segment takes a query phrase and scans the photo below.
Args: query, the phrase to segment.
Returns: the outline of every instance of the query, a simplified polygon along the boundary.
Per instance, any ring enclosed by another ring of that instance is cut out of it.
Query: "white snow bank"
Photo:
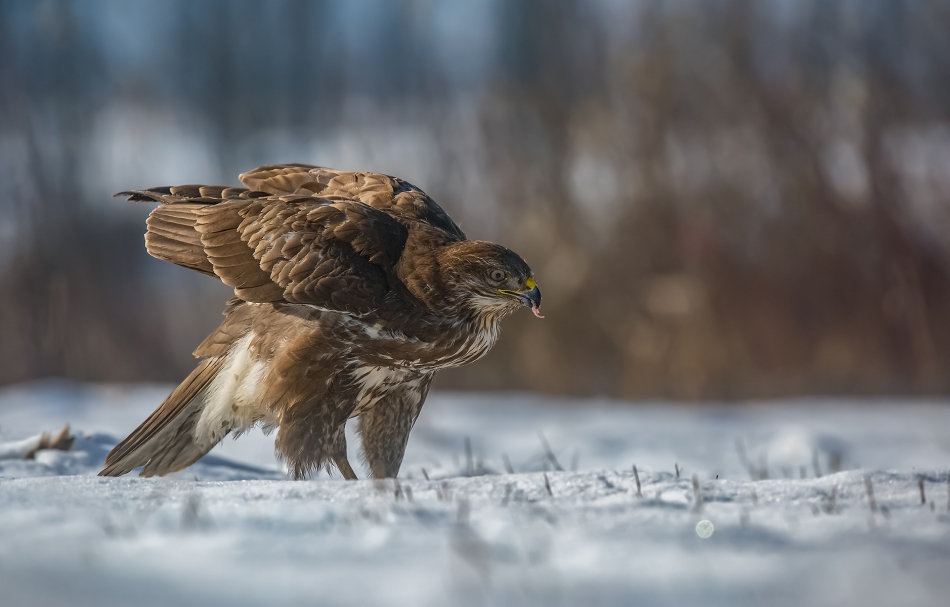
[[[937,605],[950,596],[950,407],[941,402],[812,400],[749,406],[688,407],[661,403],[632,407],[597,401],[574,402],[523,395],[494,396],[433,394],[414,432],[399,481],[346,482],[321,476],[310,482],[287,481],[272,453],[272,439],[258,434],[225,443],[193,467],[166,479],[95,478],[105,453],[165,397],[165,387],[81,387],[45,383],[0,392],[0,444],[71,424],[77,439],[71,452],[40,451],[33,460],[0,460],[0,604],[7,605],[490,605]],[[466,477],[468,470],[505,472],[504,454],[517,473]],[[713,534],[705,540],[695,530],[702,519],[712,522]],[[836,460],[844,471],[826,474]],[[866,476],[873,487],[873,509],[866,485]],[[637,463],[640,496],[631,466]],[[552,448],[546,455],[539,432]],[[822,476],[815,479],[815,455]],[[920,479],[927,499],[921,505]]]

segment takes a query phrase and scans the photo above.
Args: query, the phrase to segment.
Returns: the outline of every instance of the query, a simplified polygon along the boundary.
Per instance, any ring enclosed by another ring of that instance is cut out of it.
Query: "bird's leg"
[[[418,415],[428,390],[428,378],[424,384],[392,390],[372,408],[359,415],[359,431],[361,435],[365,457],[374,478],[383,478],[396,477],[402,462],[411,429]]]
[[[332,434],[329,446],[330,455],[344,479],[349,480],[359,480],[347,459],[347,455],[345,431],[345,423],[338,426]]]
[[[412,421],[405,418],[391,400],[385,398],[373,408],[359,415],[359,428],[365,457],[373,478],[393,478],[397,476],[403,457]]]
[[[346,454],[341,456],[334,456],[333,459],[342,476],[347,480],[358,480],[358,478],[348,461]]]

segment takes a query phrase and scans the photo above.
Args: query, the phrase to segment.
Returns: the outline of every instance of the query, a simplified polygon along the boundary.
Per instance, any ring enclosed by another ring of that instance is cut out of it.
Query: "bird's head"
[[[455,300],[478,313],[485,313],[500,316],[513,312],[523,306],[531,308],[536,317],[543,318],[540,314],[541,294],[530,267],[520,256],[505,247],[492,243],[480,241],[462,241],[446,249],[440,259],[444,282],[453,293]]]

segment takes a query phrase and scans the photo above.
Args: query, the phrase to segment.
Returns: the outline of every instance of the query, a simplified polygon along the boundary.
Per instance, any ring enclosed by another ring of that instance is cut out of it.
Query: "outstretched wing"
[[[402,223],[421,221],[441,230],[452,240],[466,240],[465,234],[440,206],[423,191],[403,180],[383,174],[366,172],[344,172],[329,168],[303,164],[266,165],[240,175],[240,180],[251,190],[274,195],[294,195],[330,197],[337,196],[359,201],[394,217]]]
[[[393,266],[399,258],[408,236],[407,228],[389,214],[358,201],[335,196],[274,195],[259,191],[211,186],[177,186],[122,193],[134,201],[152,201],[164,204],[151,212],[147,222],[146,247],[153,256],[218,277],[242,300],[259,303],[276,302],[303,303],[351,313],[364,313],[377,307],[394,285]]]

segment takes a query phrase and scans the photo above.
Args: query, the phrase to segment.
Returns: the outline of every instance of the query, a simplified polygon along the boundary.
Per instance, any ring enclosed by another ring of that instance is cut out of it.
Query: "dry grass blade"
[[[750,522],[750,514],[747,509],[743,508],[740,513],[739,522],[740,526],[745,527],[749,526]]]
[[[834,485],[830,494],[827,499],[824,509],[827,514],[832,514],[836,512],[836,506],[837,492],[838,486]]]
[[[501,505],[506,507],[508,503],[513,490],[513,484],[507,483],[505,486],[505,491]]]
[[[754,465],[749,461],[743,441],[738,436],[735,440],[735,445],[739,462],[749,472],[750,480],[754,481],[758,480],[758,473]]]
[[[637,497],[642,497],[641,484],[636,464],[633,467],[633,471],[636,484],[637,492]]]
[[[461,524],[468,524],[470,518],[471,508],[470,504],[468,499],[459,499],[458,502],[457,518],[457,522]]]
[[[550,485],[548,477],[546,473],[543,473],[543,476],[545,487],[549,496],[553,497],[553,493]]]
[[[474,475],[474,467],[473,460],[471,443],[470,439],[467,435],[464,439],[464,443],[466,459],[466,476],[470,477]]]
[[[539,433],[539,438],[542,444],[542,446],[548,459],[556,471],[564,471],[563,467],[559,463],[549,445],[543,433]]]
[[[180,527],[181,531],[189,531],[208,530],[214,528],[214,521],[207,512],[202,516],[202,496],[198,491],[194,491],[187,496],[182,512]]]
[[[870,476],[865,475],[864,480],[870,509],[872,513],[876,513],[878,509],[875,498],[873,489],[873,485]]]

